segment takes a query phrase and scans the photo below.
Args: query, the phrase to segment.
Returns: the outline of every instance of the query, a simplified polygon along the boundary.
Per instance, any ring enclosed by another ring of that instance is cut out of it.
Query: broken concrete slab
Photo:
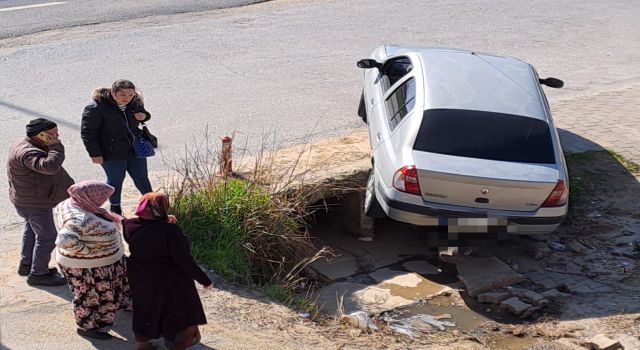
[[[339,282],[328,286],[319,290],[317,296],[321,303],[320,309],[327,314],[334,315],[338,314],[339,304],[338,300],[342,299],[342,313],[349,314],[358,311],[363,311],[369,314],[377,314],[413,304],[415,301],[391,294],[390,289],[381,288],[378,286],[369,286],[357,283],[343,282]]]
[[[512,297],[503,301],[502,301],[500,305],[502,309],[505,309],[512,313],[516,315],[520,315],[522,314],[528,309],[532,307],[532,305],[523,302],[517,297]]]
[[[522,294],[523,297],[531,302],[536,305],[538,305],[540,301],[544,300],[545,298],[543,295],[533,291],[529,290],[528,290],[523,293]]]
[[[392,295],[402,297],[411,300],[421,300],[430,299],[434,297],[451,291],[450,287],[431,281],[413,272],[397,271],[386,268],[372,272],[369,276],[379,283],[377,286],[385,289],[389,289]]]
[[[368,275],[377,282],[381,283],[396,284],[405,287],[416,287],[424,278],[413,272],[399,271],[386,268],[374,271]]]
[[[362,310],[370,314],[377,314],[394,309],[411,305],[415,303],[415,301],[392,294],[390,289],[381,288],[377,286],[370,286],[364,289],[354,292],[353,297]]]
[[[487,292],[478,295],[478,301],[482,303],[500,304],[503,300],[508,299],[512,295],[508,292]]]
[[[415,261],[410,261],[403,264],[403,267],[408,270],[423,275],[435,275],[443,271],[441,269],[431,264],[426,261],[420,260],[413,260]]]
[[[514,271],[506,264],[495,257],[459,257],[457,267],[459,278],[465,285],[470,296],[475,298],[478,294],[523,281],[524,277]]]
[[[542,293],[543,296],[547,298],[557,298],[562,297],[571,296],[571,294],[561,292],[554,288],[546,291]]]
[[[337,279],[344,278],[356,274],[359,269],[359,265],[357,259],[352,254],[335,248],[336,257],[330,260],[320,259],[313,262],[309,267],[319,274],[332,281]]]
[[[587,341],[585,345],[592,350],[612,350],[623,349],[623,348],[619,341],[614,340],[607,337],[603,334],[598,334],[593,337]]]

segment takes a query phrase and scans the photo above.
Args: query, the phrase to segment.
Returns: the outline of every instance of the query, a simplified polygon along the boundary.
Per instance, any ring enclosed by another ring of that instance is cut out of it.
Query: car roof
[[[423,68],[425,84],[425,104],[424,109],[461,109],[486,111],[525,116],[547,121],[547,116],[540,96],[538,80],[531,65],[525,62],[512,57],[502,56],[457,49],[409,46],[398,46],[386,45],[385,49],[388,56],[393,56],[410,53],[415,53],[421,57]]]

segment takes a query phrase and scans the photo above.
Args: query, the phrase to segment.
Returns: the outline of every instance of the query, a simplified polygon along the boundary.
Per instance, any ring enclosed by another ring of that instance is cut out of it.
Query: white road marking
[[[4,8],[0,8],[0,12],[4,12],[20,10],[27,9],[43,7],[50,6],[66,4],[68,2],[52,2],[48,3],[45,3],[30,5],[12,7]]]

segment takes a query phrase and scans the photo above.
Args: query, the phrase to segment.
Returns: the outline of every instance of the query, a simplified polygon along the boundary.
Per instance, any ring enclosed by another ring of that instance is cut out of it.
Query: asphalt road
[[[66,1],[0,0],[0,39],[25,35],[55,29],[92,24],[112,22],[144,17],[179,13],[198,12],[235,7],[262,2],[267,0],[167,0],[142,1],[118,0],[70,0]]]
[[[103,178],[102,169],[91,164],[79,140],[80,115],[94,87],[107,85],[119,78],[127,78],[136,83],[145,95],[146,106],[153,116],[149,126],[160,139],[161,153],[150,161],[151,170],[158,172],[183,155],[185,144],[202,142],[206,131],[213,139],[236,132],[236,143],[254,151],[259,150],[264,134],[270,134],[279,146],[322,137],[342,135],[361,125],[356,115],[361,73],[355,66],[356,60],[367,56],[377,44],[390,43],[456,47],[515,56],[531,62],[543,76],[556,76],[565,80],[565,89],[548,91],[550,101],[607,90],[612,86],[640,80],[637,58],[640,54],[640,2],[618,0],[582,1],[453,1],[391,0],[387,1],[297,0],[276,0],[245,7],[168,15],[155,15],[118,22],[68,28],[0,40],[0,162],[4,163],[10,142],[22,135],[27,121],[40,115],[59,122],[68,153],[65,166],[76,180]],[[5,173],[0,171],[0,225],[18,221],[5,194],[7,190]],[[6,12],[0,12],[0,23],[5,23]]]

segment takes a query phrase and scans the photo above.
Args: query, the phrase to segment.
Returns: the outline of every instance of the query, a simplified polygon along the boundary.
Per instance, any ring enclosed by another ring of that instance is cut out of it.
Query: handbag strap
[[[124,119],[120,119],[122,123],[123,123],[130,134],[132,137],[134,141],[136,139],[135,135],[132,131],[128,123],[126,112],[123,112]]]

